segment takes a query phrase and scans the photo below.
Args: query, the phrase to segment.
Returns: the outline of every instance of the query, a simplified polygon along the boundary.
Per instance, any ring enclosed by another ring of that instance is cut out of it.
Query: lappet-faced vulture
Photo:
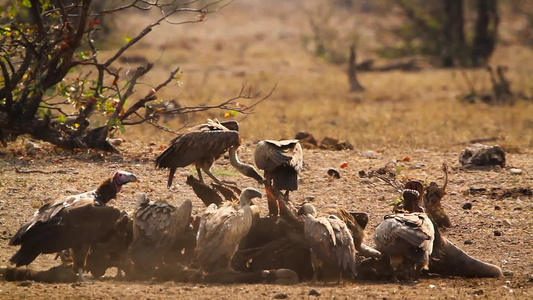
[[[423,211],[420,205],[421,196],[416,184],[412,184],[416,189],[406,188],[403,193],[404,201],[404,209],[408,212],[389,215],[385,216],[380,225],[376,228],[375,235],[376,248],[384,254],[388,254],[393,271],[393,282],[398,280],[397,274],[400,266],[404,261],[409,266],[408,270],[409,272],[408,277],[418,280],[421,270],[428,267],[430,256],[433,250],[433,243],[435,236],[434,226],[428,216]]]
[[[208,123],[199,125],[194,127],[190,131],[179,136],[172,140],[170,146],[161,154],[156,159],[156,168],[169,168],[170,172],[168,182],[168,187],[171,187],[174,174],[177,168],[195,164],[200,181],[204,182],[202,177],[201,170],[218,183],[222,182],[210,172],[210,169],[217,159],[229,150],[230,162],[238,171],[244,175],[255,179],[262,183],[262,177],[258,174],[254,167],[240,162],[236,154],[237,149],[240,145],[240,139],[238,131],[238,123],[234,121],[219,122],[209,120]]]
[[[355,257],[356,251],[351,232],[343,221],[333,214],[328,217],[315,217],[317,212],[311,203],[305,203],[300,210],[299,214],[302,214],[306,216],[304,227],[304,232],[305,238],[311,250],[311,262],[314,270],[313,277],[313,281],[317,281],[318,269],[325,263],[339,269],[339,282],[342,282],[342,272],[346,270],[355,276],[357,275]]]
[[[277,195],[282,190],[286,191],[283,197],[288,200],[289,191],[297,190],[298,186],[298,173],[303,169],[303,155],[302,148],[298,140],[285,140],[277,141],[269,140],[259,141],[254,152],[254,156],[255,164],[259,169],[264,170],[265,184],[267,192],[269,209],[271,215],[277,215],[278,211],[278,204],[276,200],[278,196],[273,197],[269,195],[272,186]]]
[[[137,202],[133,217],[133,241],[130,248],[131,259],[135,265],[135,271],[140,272],[149,273],[164,263],[163,258],[172,251],[176,251],[176,255],[181,251],[175,243],[185,234],[191,223],[192,202],[187,199],[177,208],[170,204],[161,200],[153,202],[148,200],[146,194],[140,194]]]
[[[251,188],[246,188],[241,192],[239,204],[227,202],[219,208],[214,204],[209,205],[206,209],[201,219],[197,235],[196,258],[200,265],[202,270],[207,272],[211,272],[219,269],[232,270],[231,265],[232,258],[237,249],[240,242],[248,233],[252,225],[253,213],[250,207],[251,199],[262,196],[258,190]]]
[[[90,244],[99,240],[103,237],[112,229],[116,222],[121,216],[121,211],[114,207],[106,206],[107,202],[115,198],[123,185],[137,180],[134,174],[118,171],[110,178],[102,182],[96,190],[76,195],[61,197],[54,201],[50,201],[39,208],[31,219],[19,229],[9,242],[10,245],[21,245],[20,249],[11,257],[10,261],[18,266],[29,265],[40,253],[54,253],[71,248],[73,259],[73,267],[78,273],[80,279],[84,280],[82,271]]]

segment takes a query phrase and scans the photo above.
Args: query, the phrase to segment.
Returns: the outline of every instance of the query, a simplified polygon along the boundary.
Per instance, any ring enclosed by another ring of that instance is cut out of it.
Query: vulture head
[[[262,196],[261,192],[256,189],[252,188],[246,188],[241,192],[240,199],[240,205],[241,207],[246,206],[251,204],[251,199],[256,198],[261,198]]]
[[[313,216],[314,218],[317,214],[317,212],[313,205],[309,203],[304,203],[298,212],[298,215],[302,215],[307,217],[309,215]]]
[[[410,181],[406,183],[403,193],[404,203],[404,209],[410,212],[424,212],[424,211],[421,205],[424,189],[422,184],[418,181]]]
[[[130,182],[136,182],[137,180],[136,176],[133,174],[128,172],[122,171],[116,171],[114,175],[112,180],[116,189],[117,194],[121,189],[122,185],[126,184]]]

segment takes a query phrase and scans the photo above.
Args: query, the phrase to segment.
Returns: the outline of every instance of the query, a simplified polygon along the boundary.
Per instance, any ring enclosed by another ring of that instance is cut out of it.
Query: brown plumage
[[[353,276],[357,276],[355,256],[356,251],[351,232],[343,221],[334,215],[316,218],[316,210],[311,204],[305,203],[301,208],[300,213],[306,216],[304,227],[304,232],[305,238],[311,250],[311,260],[314,272],[312,280],[317,281],[318,270],[323,263],[333,266],[339,269],[339,281],[342,281],[342,272],[346,270],[350,272]]]
[[[254,152],[254,156],[255,164],[259,169],[264,170],[265,184],[267,188],[271,186],[277,191],[285,190],[284,200],[288,200],[289,191],[298,190],[298,173],[303,169],[303,155],[302,148],[298,140],[285,140],[277,141],[269,140],[259,141]],[[280,197],[269,197],[268,201],[270,215],[278,215],[278,204],[274,199]]]
[[[442,168],[445,174],[445,181],[443,187],[440,189],[436,182],[431,182],[429,186],[425,190],[424,202],[424,206],[425,210],[428,215],[436,224],[439,228],[451,227],[451,222],[449,218],[441,204],[441,200],[446,194],[445,190],[448,182],[448,178],[447,165],[444,163]]]
[[[240,139],[238,131],[238,123],[234,121],[221,122],[209,120],[208,123],[199,125],[192,128],[190,132],[185,133],[177,137],[171,141],[171,145],[160,155],[156,159],[156,168],[169,168],[170,170],[167,187],[171,187],[174,174],[177,168],[195,164],[200,181],[204,182],[200,171],[204,172],[217,183],[222,183],[209,171],[216,160],[221,157],[224,153],[230,150],[230,161],[235,168],[244,175],[249,176],[261,182],[262,178],[252,166],[240,163],[237,157],[236,150],[240,145]]]
[[[55,253],[65,249],[71,248],[73,255],[73,267],[78,273],[81,279],[83,279],[82,271],[90,244],[103,238],[113,227],[121,215],[121,211],[114,207],[106,206],[107,202],[114,198],[124,184],[138,180],[133,174],[119,171],[110,178],[104,181],[96,190],[72,196],[65,196],[44,204],[27,223],[22,226],[9,242],[10,245],[21,245],[20,249],[11,257],[10,261],[18,266],[29,265],[40,253]]]
[[[241,192],[239,204],[227,202],[219,208],[214,204],[209,205],[204,212],[199,226],[197,238],[197,244],[195,249],[196,257],[203,271],[210,272],[220,269],[232,270],[231,265],[232,258],[237,249],[240,242],[248,233],[252,225],[253,213],[250,207],[251,199],[257,197],[261,198],[261,193],[253,188],[247,188]]]
[[[176,241],[185,234],[191,223],[192,201],[186,200],[177,208],[170,204],[161,200],[154,202],[148,200],[146,194],[141,194],[138,199],[133,217],[133,241],[130,248],[131,259],[135,265],[135,271],[141,273],[150,274],[157,267],[162,266],[165,256],[173,251],[176,251],[175,256],[183,249],[176,249]]]
[[[352,235],[355,247],[358,253],[366,257],[380,257],[382,253],[363,243],[365,236],[364,230],[368,221],[368,214],[364,213],[359,213],[349,212],[343,208],[338,208],[327,212],[336,216],[345,223],[350,230]]]
[[[415,189],[406,188],[403,193],[404,199],[404,208],[408,212],[385,216],[384,219],[376,229],[375,238],[376,247],[380,252],[389,256],[391,266],[393,267],[393,280],[398,281],[397,275],[399,266],[404,262],[409,266],[409,277],[413,277],[417,280],[422,269],[428,267],[429,262],[429,258],[433,250],[434,232],[434,228],[432,222],[426,214],[422,212],[416,212],[422,210],[420,206],[420,193]],[[414,184],[405,186],[417,188],[419,184]],[[412,271],[414,271],[414,276],[412,276]]]

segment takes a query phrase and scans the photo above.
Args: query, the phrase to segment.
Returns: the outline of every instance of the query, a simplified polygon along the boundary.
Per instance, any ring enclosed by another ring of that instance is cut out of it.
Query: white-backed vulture
[[[280,198],[281,190],[285,190],[284,200],[288,200],[289,191],[298,190],[298,173],[303,169],[303,155],[302,148],[298,140],[285,140],[277,141],[269,140],[259,141],[254,152],[254,156],[255,164],[259,169],[264,170],[265,183],[267,192],[268,200],[269,213],[274,216],[278,214],[278,204],[276,200]],[[274,187],[275,196],[269,195],[270,187]]]
[[[262,196],[258,190],[251,188],[246,188],[241,192],[239,204],[227,202],[219,208],[214,204],[209,205],[206,209],[201,219],[197,235],[197,244],[195,250],[196,258],[199,263],[202,271],[211,272],[219,269],[232,270],[231,265],[232,258],[237,249],[240,242],[248,233],[252,225],[253,213],[250,207],[251,199]]]
[[[99,240],[106,235],[108,231],[112,229],[116,222],[121,216],[121,211],[114,207],[105,205],[109,201],[115,198],[123,185],[138,180],[133,174],[117,170],[112,177],[102,182],[96,190],[91,191],[77,195],[65,196],[49,202],[40,207],[29,221],[20,228],[10,241],[9,245],[21,245],[20,249],[11,257],[10,261],[18,266],[29,265],[40,253],[54,253],[71,248],[73,259],[73,268],[78,274],[81,280],[84,280],[82,271],[90,244]]]
[[[209,120],[208,123],[199,125],[192,128],[190,132],[185,133],[177,137],[171,141],[171,145],[161,154],[156,159],[155,164],[157,168],[166,168],[170,169],[167,187],[171,187],[175,171],[180,167],[185,167],[192,164],[195,164],[200,181],[204,183],[201,171],[204,172],[217,183],[222,183],[209,170],[217,159],[229,150],[230,162],[238,171],[244,175],[255,179],[260,182],[263,181],[262,177],[258,174],[254,167],[240,162],[236,154],[237,149],[240,145],[240,139],[238,131],[238,123],[235,121],[218,122]]]
[[[399,213],[385,216],[380,225],[376,228],[375,237],[376,248],[382,253],[388,255],[393,269],[393,282],[398,280],[397,274],[400,266],[404,261],[408,265],[409,277],[418,280],[421,270],[428,267],[430,256],[433,250],[433,243],[435,236],[434,226],[429,218],[423,211],[420,205],[421,196],[417,182],[407,186],[403,193],[404,201],[404,208],[408,213]],[[414,270],[414,277],[412,274]]]
[[[357,276],[355,256],[356,251],[351,232],[343,221],[333,214],[328,217],[320,217],[316,218],[316,209],[309,203],[305,203],[301,208],[299,213],[305,215],[304,232],[305,238],[311,250],[311,261],[313,268],[313,281],[317,282],[318,271],[324,262],[339,269],[339,282],[342,282],[342,272],[346,270],[354,276]]]
[[[148,200],[146,194],[140,194],[137,202],[133,217],[133,240],[130,249],[131,258],[135,265],[136,272],[148,272],[162,265],[164,256],[172,251],[181,252],[182,249],[177,249],[176,241],[183,235],[189,227],[191,223],[192,202],[187,199],[177,208],[167,202],[160,200],[154,202]]]

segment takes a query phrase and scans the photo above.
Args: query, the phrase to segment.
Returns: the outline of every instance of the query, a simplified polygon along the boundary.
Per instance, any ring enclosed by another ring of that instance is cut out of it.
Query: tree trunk
[[[499,22],[499,17],[497,9],[497,0],[477,0],[477,18],[475,26],[475,34],[472,47],[472,62],[474,66],[478,66],[485,65],[495,49],[495,47]]]
[[[358,92],[363,91],[365,90],[358,81],[357,78],[356,73],[357,69],[356,64],[356,57],[355,46],[351,44],[350,49],[350,53],[348,70],[348,74],[350,86],[350,90],[353,92]]]
[[[464,64],[465,56],[465,50],[464,21],[463,0],[445,0],[444,4],[445,22],[443,27],[443,31],[445,42],[444,50],[442,56],[442,61],[443,67],[455,67],[458,60],[462,64]]]

